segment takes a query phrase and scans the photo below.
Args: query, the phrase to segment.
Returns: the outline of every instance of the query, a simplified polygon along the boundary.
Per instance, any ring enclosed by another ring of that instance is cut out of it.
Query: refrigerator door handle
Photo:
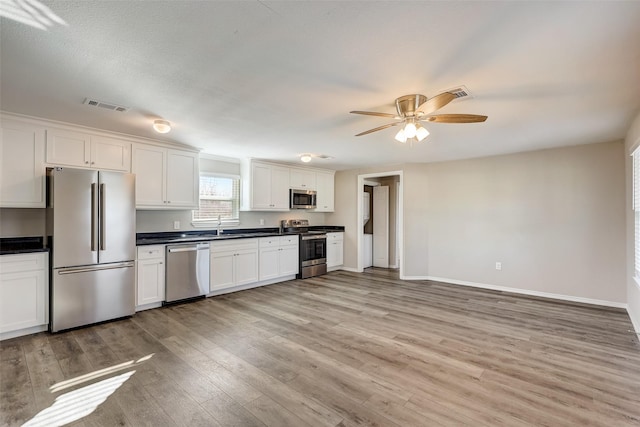
[[[98,216],[97,198],[96,183],[92,183],[91,186],[91,251],[97,251],[97,244],[98,238],[97,234],[98,230],[98,221],[97,214]]]
[[[107,270],[125,268],[129,268],[134,267],[134,262],[125,262],[123,263],[111,264],[100,266],[101,265],[93,266],[77,267],[60,269],[57,271],[60,275],[89,272],[103,270]]]
[[[104,251],[106,247],[106,206],[105,208],[106,200],[106,184],[100,184],[100,205],[99,203],[100,209],[99,213],[100,221],[100,233],[99,237],[100,243],[100,250]]]

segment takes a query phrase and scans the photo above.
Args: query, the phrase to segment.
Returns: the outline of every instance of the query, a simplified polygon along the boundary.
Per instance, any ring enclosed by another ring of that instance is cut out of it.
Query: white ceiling
[[[314,160],[311,165],[340,169],[404,162],[427,162],[466,158],[576,144],[604,142],[623,138],[640,107],[640,2],[516,2],[226,1],[80,1],[42,1],[68,25],[53,23],[46,31],[2,17],[0,28],[0,106],[2,110],[196,146],[209,153],[231,157],[251,157],[293,162],[299,154],[307,152],[335,156],[329,160]],[[394,112],[394,98],[417,92],[429,97],[464,84],[475,98],[454,101],[438,112],[489,115],[485,124],[425,124],[432,134],[422,143],[411,147],[394,142],[395,128],[356,138],[355,134],[394,120],[348,114],[351,109]],[[125,114],[82,105],[87,97],[131,107]],[[171,133],[161,137],[150,129],[154,118],[163,118],[175,125]],[[5,9],[15,0],[3,0]]]

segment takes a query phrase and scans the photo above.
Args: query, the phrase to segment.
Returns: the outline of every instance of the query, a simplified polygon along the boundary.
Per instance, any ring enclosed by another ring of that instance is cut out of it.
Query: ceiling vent
[[[460,86],[455,88],[444,91],[452,94],[457,98],[455,99],[465,98],[469,99],[473,97],[469,91],[465,86]]]
[[[126,112],[130,110],[130,107],[127,107],[106,102],[97,100],[96,99],[86,98],[83,104],[91,106],[98,107],[113,111],[122,112]]]

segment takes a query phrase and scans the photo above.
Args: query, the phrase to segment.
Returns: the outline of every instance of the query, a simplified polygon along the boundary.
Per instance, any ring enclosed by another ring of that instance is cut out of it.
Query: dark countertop
[[[0,238],[0,255],[17,254],[41,252],[48,252],[49,249],[44,247],[44,239],[40,235],[35,237],[22,237]]]
[[[182,243],[217,240],[225,240],[245,238],[269,237],[283,235],[296,234],[298,233],[280,233],[279,227],[271,228],[235,229],[224,230],[222,234],[218,237],[216,230],[201,230],[177,232],[136,233],[136,246],[163,244]],[[344,226],[310,226],[309,231],[344,232]]]

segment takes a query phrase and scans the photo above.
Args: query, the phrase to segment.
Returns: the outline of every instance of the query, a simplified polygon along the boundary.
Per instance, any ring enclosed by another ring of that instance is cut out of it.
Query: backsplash
[[[0,237],[15,237],[44,236],[46,227],[46,209],[34,209],[2,208],[0,212]],[[180,231],[202,229],[191,226],[191,210],[166,211],[162,210],[136,210],[136,232],[155,232],[174,231],[174,221],[180,221]],[[280,220],[293,218],[308,219],[311,225],[326,225],[325,219],[326,213],[315,213],[302,210],[284,212],[240,212],[240,228],[275,227],[279,227]],[[260,224],[260,219],[264,219],[264,225]]]
[[[138,233],[143,232],[159,232],[174,231],[174,222],[179,220],[180,224],[179,230],[184,231],[202,229],[191,226],[191,210],[179,211],[153,210],[137,210],[136,227]],[[294,219],[292,218],[308,219],[311,225],[326,225],[325,220],[325,213],[317,213],[300,210],[285,212],[240,212],[240,223],[238,227],[243,228],[274,227],[279,227],[281,219]],[[264,220],[264,224],[259,223],[262,218]],[[216,229],[214,224],[210,229]]]
[[[17,237],[44,236],[46,224],[46,209],[18,208],[0,208],[0,237]]]

